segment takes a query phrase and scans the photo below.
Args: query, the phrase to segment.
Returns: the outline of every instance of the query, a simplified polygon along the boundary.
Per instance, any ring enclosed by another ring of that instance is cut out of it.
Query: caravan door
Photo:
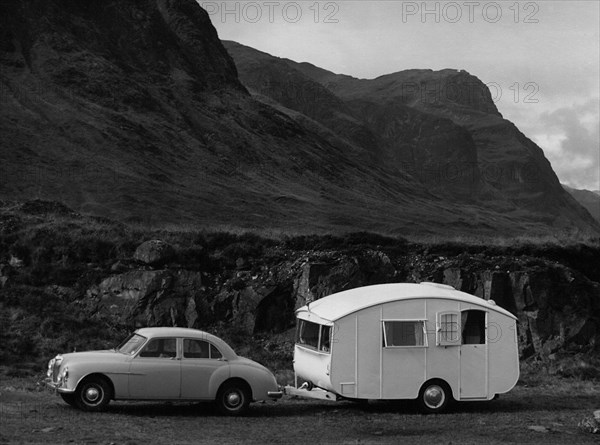
[[[486,311],[478,310],[465,310],[461,312],[461,320],[462,340],[460,348],[460,399],[485,399],[488,395],[488,347],[486,335],[486,327],[487,315]]]

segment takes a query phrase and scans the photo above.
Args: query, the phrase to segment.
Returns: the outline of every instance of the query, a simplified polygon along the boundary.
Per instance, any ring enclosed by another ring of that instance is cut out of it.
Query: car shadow
[[[377,400],[357,401],[341,400],[337,402],[297,398],[293,397],[274,402],[264,402],[253,403],[243,417],[252,418],[264,418],[300,416],[304,414],[313,415],[317,412],[325,414],[329,413],[393,413],[411,415],[420,415],[416,402],[412,400],[403,400],[381,401]],[[588,407],[593,408],[597,403],[597,397],[583,395],[573,399],[558,395],[539,395],[532,391],[530,394],[510,395],[492,401],[470,402],[452,402],[445,412],[449,414],[464,413],[513,413],[539,411],[553,411],[557,409],[579,409]],[[148,417],[213,417],[222,417],[217,411],[213,402],[121,402],[117,401],[110,404],[105,411],[109,413],[129,416]]]

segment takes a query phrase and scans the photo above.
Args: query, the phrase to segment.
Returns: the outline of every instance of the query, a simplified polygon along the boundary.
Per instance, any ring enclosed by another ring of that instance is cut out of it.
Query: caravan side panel
[[[376,399],[380,398],[381,360],[381,338],[380,307],[371,307],[349,315],[335,322],[332,351],[331,376],[332,385],[335,392],[345,397],[353,398]]]
[[[379,346],[382,352],[382,382],[380,399],[412,399],[417,397],[421,386],[425,380],[427,345],[428,340],[426,336],[427,322],[426,310],[427,302],[423,299],[414,299],[383,304],[379,324],[379,331],[383,329],[382,320],[390,321],[394,320],[399,321],[409,320],[424,324],[424,346],[384,347],[381,342]]]
[[[489,345],[489,395],[491,399],[496,394],[501,394],[509,391],[515,386],[519,377],[519,359],[516,326],[516,320],[499,313],[491,312],[492,316],[488,326],[487,334]]]
[[[357,398],[356,365],[356,325],[357,319],[356,314],[352,314],[335,322],[333,327],[331,363],[331,376],[332,390],[337,393],[345,397],[352,398]]]
[[[381,370],[380,366],[381,360],[381,351],[382,337],[380,323],[380,308],[376,306],[359,311],[356,315],[357,323],[357,337],[356,360],[357,364],[356,368],[357,372],[357,398],[374,399],[380,398],[380,392]]]

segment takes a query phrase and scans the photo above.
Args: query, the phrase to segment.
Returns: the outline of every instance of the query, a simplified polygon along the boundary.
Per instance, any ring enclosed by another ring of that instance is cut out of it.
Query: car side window
[[[211,359],[218,359],[222,358],[222,354],[220,352],[215,346],[211,344],[210,347],[210,353]]]
[[[209,348],[209,344],[205,341],[200,340],[184,339],[184,349],[183,354],[184,358],[210,358]]]
[[[170,338],[166,339],[151,339],[148,343],[142,350],[139,356],[146,358],[173,358],[177,356],[176,339],[174,338]]]
[[[222,357],[222,355],[218,349],[213,345],[204,340],[188,339],[184,339],[184,347],[183,354],[184,358],[191,358],[218,359]]]

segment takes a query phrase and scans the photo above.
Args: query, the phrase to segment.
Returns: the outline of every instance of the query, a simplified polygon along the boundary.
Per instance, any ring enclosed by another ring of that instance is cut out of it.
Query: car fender
[[[238,378],[247,382],[251,388],[253,401],[268,400],[268,392],[269,392],[278,390],[278,386],[275,378],[271,372],[265,368],[243,363],[231,364],[231,378]]]
[[[106,363],[86,362],[82,363],[76,362],[66,362],[64,366],[68,368],[68,378],[67,385],[63,387],[62,391],[59,389],[60,392],[73,392],[84,379],[91,375],[102,375],[110,381],[114,391],[113,395],[115,399],[126,398],[128,393],[129,363]]]
[[[227,365],[219,367],[215,371],[211,376],[209,384],[209,394],[211,398],[215,399],[219,389],[223,383],[231,378],[231,367],[228,363]]]

